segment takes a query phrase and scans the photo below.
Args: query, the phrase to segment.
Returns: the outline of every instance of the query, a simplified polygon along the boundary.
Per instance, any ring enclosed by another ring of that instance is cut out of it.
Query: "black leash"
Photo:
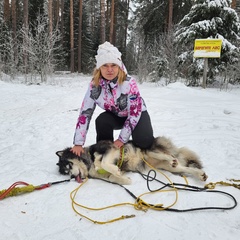
[[[157,175],[155,170],[150,170],[147,175],[140,172],[137,172],[146,180],[147,184],[147,187],[150,192],[153,192],[161,190],[168,187],[172,188],[176,188],[178,190],[187,191],[198,192],[213,193],[217,193],[225,195],[229,197],[233,200],[233,205],[229,207],[213,207],[215,206],[209,207],[203,207],[184,209],[179,209],[171,208],[165,209],[166,211],[183,212],[195,211],[206,210],[229,210],[233,209],[237,206],[237,202],[236,198],[232,195],[226,192],[217,190],[210,190],[206,188],[202,188],[195,186],[185,184],[177,183],[167,184],[163,182],[156,178],[156,174]],[[157,182],[162,184],[163,186],[158,189],[151,190],[150,186],[150,182],[152,182],[153,181],[157,181]],[[151,176],[151,173],[154,173],[154,176]]]
[[[155,170],[150,170],[147,175],[140,172],[134,172],[140,174],[146,181],[149,192],[156,192],[163,189],[168,187],[170,188],[174,188],[178,190],[187,191],[198,192],[213,193],[222,194],[227,196],[231,198],[233,202],[233,205],[228,207],[215,207],[217,206],[205,207],[191,208],[183,209],[169,208],[165,208],[162,206],[157,206],[153,204],[148,204],[148,206],[150,206],[160,210],[163,209],[166,211],[177,212],[189,212],[193,211],[214,210],[229,210],[233,209],[237,206],[237,202],[236,198],[232,195],[226,192],[217,190],[210,190],[206,188],[202,188],[195,186],[185,184],[177,183],[171,183],[173,184],[167,183],[167,184],[163,182],[156,178],[157,174]],[[135,194],[125,187],[124,186],[117,183],[111,182],[107,180],[98,178],[95,178],[91,177],[92,179],[96,179],[100,180],[117,185],[121,187],[132,197],[138,202],[141,201]],[[150,186],[150,182],[152,182],[155,181],[162,185],[164,185],[156,189],[152,190]],[[154,173],[153,177],[151,174]]]
[[[64,180],[62,180],[48,183],[51,185],[59,184],[62,183],[71,181],[72,178]]]

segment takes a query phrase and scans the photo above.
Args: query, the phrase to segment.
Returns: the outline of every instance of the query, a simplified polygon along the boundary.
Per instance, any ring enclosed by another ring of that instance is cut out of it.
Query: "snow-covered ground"
[[[199,239],[238,240],[240,235],[240,224],[239,205],[234,209],[226,211],[220,210],[209,210],[181,213],[149,210],[145,212],[137,210],[130,206],[123,206],[101,211],[86,210],[78,208],[79,212],[99,221],[104,221],[124,215],[137,215],[133,218],[127,219],[104,225],[95,224],[81,217],[74,212],[71,205],[70,192],[80,185],[73,180],[70,182],[54,185],[49,188],[15,197],[10,197],[0,201],[0,231],[2,240],[80,240],[103,239],[110,240],[129,239],[138,240],[152,239],[185,240]],[[0,190],[8,188],[11,184],[17,181],[24,181],[34,185],[62,180],[68,177],[58,174],[56,151],[72,145],[73,135],[80,105],[88,83],[91,77],[79,75],[52,76],[49,84],[39,85],[28,85],[0,81]],[[186,146],[195,151],[201,158],[206,172],[209,177],[207,182],[226,181],[230,179],[240,179],[240,88],[233,88],[228,91],[219,91],[219,89],[204,89],[187,87],[180,83],[175,83],[164,87],[151,83],[138,85],[148,107],[152,120],[155,136],[169,136],[178,147]],[[100,207],[123,202],[135,202],[125,190],[115,185],[91,179],[80,188],[75,200],[79,203],[91,207]],[[227,208],[233,205],[232,199],[222,194],[179,191],[178,201],[173,207],[179,209],[197,207],[222,206]],[[175,200],[175,194],[168,192],[145,196],[144,200],[153,203],[161,203],[167,206]],[[133,182],[128,188],[137,196],[147,191],[146,183],[139,175],[132,173],[126,173],[132,178]],[[93,117],[87,139],[86,146],[95,142],[94,119],[101,110],[97,108]],[[218,186],[216,189],[230,193],[239,201],[240,197],[240,190],[232,187]],[[164,172],[173,182],[186,183],[182,177]],[[202,187],[206,184],[188,176],[188,184]],[[159,173],[158,178],[162,181],[167,182],[166,178]]]

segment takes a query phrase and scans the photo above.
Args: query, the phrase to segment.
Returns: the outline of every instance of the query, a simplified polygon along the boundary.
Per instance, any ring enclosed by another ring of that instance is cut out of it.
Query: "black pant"
[[[101,140],[107,140],[114,141],[113,132],[115,130],[123,129],[122,128],[127,118],[125,117],[119,117],[110,112],[105,112],[101,113],[97,118],[95,122],[96,126],[97,140],[97,142]],[[154,139],[153,135],[153,131],[151,123],[150,117],[147,111],[142,112],[142,113],[138,123],[132,133],[132,141],[134,145],[141,148],[141,149],[145,149],[150,148],[152,144]]]

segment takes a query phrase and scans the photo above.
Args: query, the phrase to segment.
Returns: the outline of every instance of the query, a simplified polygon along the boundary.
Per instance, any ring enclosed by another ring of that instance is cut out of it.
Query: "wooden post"
[[[207,78],[208,62],[208,58],[204,58],[204,64],[203,79],[202,86],[205,90],[206,86]]]

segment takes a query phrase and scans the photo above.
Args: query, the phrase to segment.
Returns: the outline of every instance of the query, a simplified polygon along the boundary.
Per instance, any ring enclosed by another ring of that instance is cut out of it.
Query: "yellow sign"
[[[222,41],[221,39],[197,39],[195,40],[194,51],[194,57],[197,58],[220,58],[221,51]]]

